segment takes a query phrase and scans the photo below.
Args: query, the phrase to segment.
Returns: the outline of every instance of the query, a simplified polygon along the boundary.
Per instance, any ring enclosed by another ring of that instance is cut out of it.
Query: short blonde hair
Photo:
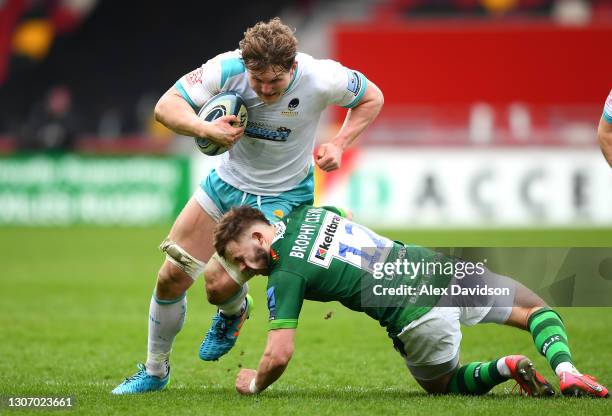
[[[269,68],[276,70],[289,71],[295,60],[297,52],[297,39],[294,35],[294,30],[286,25],[277,17],[265,22],[260,22],[245,31],[244,37],[239,44],[243,59],[248,69],[257,72],[261,72]]]

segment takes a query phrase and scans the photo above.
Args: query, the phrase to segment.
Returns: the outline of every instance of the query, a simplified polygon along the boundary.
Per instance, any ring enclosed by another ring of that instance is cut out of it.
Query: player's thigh
[[[475,294],[457,295],[452,298],[452,303],[460,308],[461,312],[460,323],[469,326],[478,323],[490,323],[505,324],[525,329],[528,317],[533,311],[545,306],[545,302],[537,295],[519,282],[509,277],[497,274],[485,268],[485,273],[478,276],[467,276],[462,279],[453,279],[451,283]],[[480,288],[488,288],[489,293],[480,293],[474,289]]]
[[[398,342],[396,345],[403,357],[409,370],[413,376],[428,392],[437,393],[443,393],[446,387],[444,383],[451,379],[447,376],[457,368],[459,361],[459,349],[462,337],[459,324],[460,311],[457,307],[435,307],[426,314],[409,324],[397,337]]]
[[[191,198],[178,216],[167,237],[160,247],[166,254],[166,258],[159,271],[157,278],[157,296],[161,299],[173,299],[188,290],[201,273],[204,268],[206,260],[212,255],[211,235],[215,224],[211,217],[203,210],[195,198]]]
[[[212,217],[204,210],[196,199],[192,197],[185,206],[177,218],[170,231],[168,238],[174,241],[181,246],[181,248],[200,261],[206,262],[212,255],[214,251],[212,237],[216,223]]]
[[[480,323],[495,323],[502,324],[506,322],[511,313],[517,290],[516,286],[517,282],[505,276],[494,273],[485,268],[483,273],[478,273],[467,274],[461,278],[454,277],[451,281],[449,286],[451,290],[448,295],[441,297],[439,304],[449,304],[460,309],[460,323],[467,326],[471,326]]]

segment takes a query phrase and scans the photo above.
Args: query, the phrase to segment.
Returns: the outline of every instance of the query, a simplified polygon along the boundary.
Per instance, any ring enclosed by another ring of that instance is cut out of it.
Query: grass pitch
[[[117,397],[109,393],[124,377],[134,374],[136,362],[145,360],[148,304],[162,256],[155,248],[169,228],[111,228],[79,227],[71,228],[0,228],[0,256],[3,265],[0,274],[0,378],[1,414],[41,414],[41,410],[7,409],[6,397],[73,396],[75,409],[52,414],[169,414],[259,414],[272,415],[331,414],[451,414],[456,415],[507,414],[535,415],[552,414],[612,415],[612,400],[564,399],[536,400],[511,394],[512,382],[505,383],[484,397],[428,397],[412,379],[382,328],[367,316],[347,310],[337,303],[305,303],[300,320],[294,357],[285,375],[268,391],[256,397],[240,397],[234,390],[234,380],[239,367],[256,368],[265,343],[267,323],[264,278],[258,278],[250,284],[256,307],[233,351],[216,363],[203,363],[196,354],[215,308],[205,302],[203,283],[200,279],[189,292],[187,321],[174,346],[171,383],[166,391],[153,394]],[[595,230],[395,232],[384,233],[399,240],[434,246],[612,246],[612,230]],[[594,374],[609,388],[612,384],[612,352],[610,346],[611,310],[603,308],[562,309],[575,361],[581,370]],[[558,382],[544,359],[538,355],[527,332],[489,324],[465,329],[462,347],[462,361],[487,360],[511,353],[526,353],[546,377]]]

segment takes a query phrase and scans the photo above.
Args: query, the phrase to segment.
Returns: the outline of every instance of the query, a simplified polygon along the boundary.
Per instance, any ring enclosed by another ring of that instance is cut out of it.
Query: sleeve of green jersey
[[[298,323],[298,319],[302,306],[305,293],[306,283],[305,279],[301,275],[286,271],[281,270],[273,272],[268,278],[267,299],[269,313],[269,329],[276,329],[296,328]]]
[[[339,215],[344,218],[348,217],[347,216],[347,211],[342,208],[333,206],[322,206],[321,208],[331,211]]]

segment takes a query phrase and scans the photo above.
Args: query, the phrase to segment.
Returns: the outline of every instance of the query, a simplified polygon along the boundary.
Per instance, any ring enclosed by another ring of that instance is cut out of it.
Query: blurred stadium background
[[[0,224],[40,225],[81,223],[146,225],[171,222],[204,173],[216,162],[199,154],[189,139],[177,139],[151,117],[155,102],[176,79],[219,52],[236,48],[246,26],[278,14],[297,29],[301,50],[319,57],[331,57],[363,72],[383,89],[386,101],[382,114],[345,157],[341,171],[318,177],[317,201],[351,207],[360,220],[378,227],[612,227],[612,177],[597,147],[595,130],[611,85],[612,55],[605,52],[612,37],[612,2],[593,0],[426,0],[237,2],[230,14],[223,5],[180,0],[170,9],[164,1],[122,4],[92,0],[33,1],[3,0],[0,7]],[[329,140],[345,115],[340,109],[330,111],[320,124],[319,140]]]
[[[612,1],[605,0],[314,0],[206,2],[189,0],[133,2],[90,0],[0,0],[0,293],[0,338],[0,394],[72,394],[92,413],[146,413],[148,406],[176,406],[185,412],[213,404],[220,413],[249,409],[250,404],[236,398],[231,388],[236,366],[255,366],[263,346],[266,321],[263,279],[251,285],[259,309],[238,343],[241,352],[204,369],[195,353],[213,311],[198,287],[190,297],[190,317],[175,346],[174,392],[161,404],[153,397],[125,400],[109,398],[108,392],[144,357],[146,341],[146,307],[162,256],[155,248],[198,183],[217,160],[199,153],[190,138],[178,138],[152,119],[156,100],[181,76],[218,53],[236,48],[246,26],[277,15],[296,28],[301,50],[317,57],[330,57],[361,71],[383,89],[386,101],[382,114],[345,156],[340,170],[328,175],[317,172],[317,203],[351,207],[357,219],[404,241],[436,246],[612,246],[612,175],[596,143],[596,127],[612,83]],[[415,402],[425,413],[447,412],[452,402],[455,415],[482,406],[483,413],[509,412],[517,403],[506,398],[478,402],[472,398],[430,400],[416,395],[420,388],[399,368],[401,363],[376,324],[334,305],[308,303],[305,308],[296,360],[309,365],[293,365],[277,391],[261,397],[259,406],[270,414],[307,413],[315,406],[324,413],[343,413],[348,402],[365,412],[416,412]],[[578,339],[577,359],[610,385],[609,325],[597,309],[583,310],[566,311],[568,329]],[[489,327],[465,333],[465,360],[490,359],[499,354],[499,345],[530,353],[544,369],[527,335]],[[609,414],[609,407],[574,402],[546,405],[550,412]],[[339,108],[327,112],[319,127],[319,140],[330,140],[345,115]],[[544,414],[542,408],[519,404],[522,414]],[[355,362],[367,370],[367,377],[355,378]],[[283,394],[287,387],[299,400]]]

